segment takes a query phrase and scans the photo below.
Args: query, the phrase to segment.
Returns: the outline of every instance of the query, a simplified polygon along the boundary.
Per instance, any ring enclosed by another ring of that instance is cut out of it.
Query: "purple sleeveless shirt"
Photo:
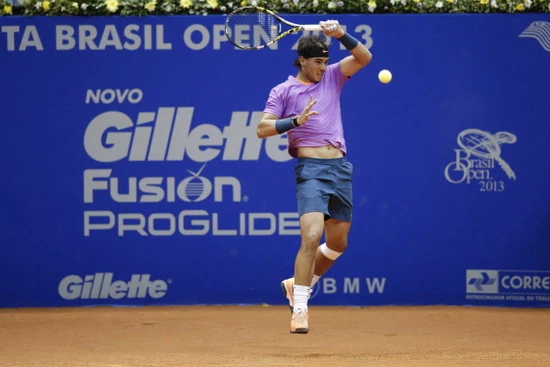
[[[340,107],[340,95],[344,85],[349,79],[341,72],[338,62],[327,67],[320,82],[316,83],[305,84],[299,81],[293,76],[289,76],[286,81],[274,87],[270,92],[264,111],[280,118],[285,118],[300,114],[306,106],[311,96],[318,101],[311,110],[318,111],[320,115],[314,115],[303,125],[288,131],[288,151],[291,156],[296,157],[298,147],[311,147],[332,145],[339,149],[346,155],[346,149]]]

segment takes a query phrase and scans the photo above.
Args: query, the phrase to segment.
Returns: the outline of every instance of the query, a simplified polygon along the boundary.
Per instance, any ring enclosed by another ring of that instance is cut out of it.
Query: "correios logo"
[[[89,157],[98,162],[109,163],[126,159],[130,161],[182,161],[187,158],[196,162],[208,162],[219,157],[225,161],[258,161],[263,147],[269,159],[278,162],[288,161],[293,158],[288,154],[286,136],[279,135],[264,139],[257,139],[256,128],[263,112],[252,112],[238,111],[232,113],[230,124],[222,129],[212,124],[201,124],[191,128],[194,107],[160,107],[157,112],[139,112],[135,124],[127,114],[117,111],[107,111],[93,118],[86,129],[84,137],[84,147]]]
[[[494,134],[478,129],[471,128],[461,131],[457,137],[457,142],[460,148],[455,150],[455,158],[444,168],[444,175],[447,181],[454,184],[464,183],[469,184],[473,182],[479,183],[479,190],[487,192],[500,192],[505,190],[505,181],[499,179],[494,175],[497,163],[502,172],[511,180],[516,180],[516,175],[512,168],[503,158],[501,146],[504,144],[514,144],[517,140],[517,136],[509,132],[498,132]]]
[[[506,301],[539,302],[543,302],[548,305],[550,301],[550,271],[542,270],[524,270],[466,269],[466,299],[473,300]]]
[[[127,298],[131,299],[135,298],[142,299],[148,297],[158,299],[165,296],[168,288],[167,282],[160,280],[151,281],[150,274],[132,274],[130,281],[117,280],[113,282],[113,273],[96,273],[93,275],[86,275],[82,277],[78,275],[68,275],[61,280],[58,287],[58,292],[61,297],[66,300],[87,299],[118,299]]]
[[[474,270],[468,269],[466,272],[466,289],[467,293],[498,293],[499,289],[499,278],[498,271],[492,270]]]

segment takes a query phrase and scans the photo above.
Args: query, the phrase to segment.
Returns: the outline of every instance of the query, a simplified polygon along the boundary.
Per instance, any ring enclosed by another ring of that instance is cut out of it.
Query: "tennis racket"
[[[261,7],[251,6],[245,6],[236,9],[228,15],[225,24],[225,33],[228,40],[237,47],[244,50],[258,50],[270,46],[284,37],[288,35],[302,31],[320,31],[324,29],[318,24],[301,25],[293,23],[286,20],[267,9]]]

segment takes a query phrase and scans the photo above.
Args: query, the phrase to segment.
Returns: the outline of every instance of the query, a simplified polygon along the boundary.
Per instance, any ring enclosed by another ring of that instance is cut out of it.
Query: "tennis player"
[[[257,128],[257,136],[261,138],[287,133],[288,139],[288,151],[296,160],[295,172],[298,207],[300,219],[301,245],[295,260],[294,277],[282,281],[281,285],[292,311],[290,333],[309,333],[308,300],[312,288],[319,279],[345,250],[352,219],[352,165],[347,159],[340,104],[340,96],[343,88],[349,78],[371,62],[372,56],[368,49],[356,39],[345,32],[336,20],[320,22],[325,37],[332,37],[341,43],[352,54],[335,63],[329,65],[329,50],[323,38],[316,35],[306,35],[299,40],[297,51],[298,57],[293,63],[298,69],[297,76],[289,76],[287,80],[271,89],[262,117]],[[320,244],[324,231],[326,243]]]

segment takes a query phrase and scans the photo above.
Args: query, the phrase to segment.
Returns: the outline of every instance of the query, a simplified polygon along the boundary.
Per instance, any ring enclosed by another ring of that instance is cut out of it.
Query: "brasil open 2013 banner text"
[[[0,213],[0,307],[35,307],[96,305],[283,304],[278,282],[291,275],[300,239],[293,178],[294,163],[286,151],[285,135],[259,140],[255,131],[270,89],[296,72],[293,63],[298,35],[288,36],[267,50],[238,51],[224,38],[224,15],[205,16],[137,17],[0,17],[0,100],[2,112],[0,142],[2,209]],[[313,290],[311,305],[470,305],[532,307],[550,307],[550,98],[550,14],[526,15],[332,15],[373,52],[373,62],[349,81],[341,97],[349,159],[354,165],[354,220],[347,251]],[[284,15],[296,23],[317,23],[326,15]],[[330,46],[332,63],[349,54],[335,42]],[[379,83],[377,73],[388,68],[394,75],[390,84]]]

